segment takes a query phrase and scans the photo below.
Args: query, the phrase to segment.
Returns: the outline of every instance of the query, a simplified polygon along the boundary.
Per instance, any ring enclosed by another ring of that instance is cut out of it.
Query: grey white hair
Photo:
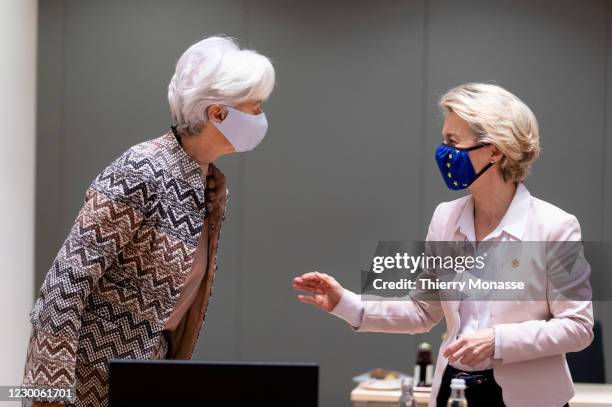
[[[212,104],[219,104],[233,106],[248,101],[266,100],[275,86],[275,71],[269,59],[253,50],[241,49],[233,38],[222,36],[213,36],[204,39],[190,46],[181,56],[177,62],[175,72],[168,86],[168,98],[172,119],[178,132],[190,135],[200,132],[207,121],[207,107]]]

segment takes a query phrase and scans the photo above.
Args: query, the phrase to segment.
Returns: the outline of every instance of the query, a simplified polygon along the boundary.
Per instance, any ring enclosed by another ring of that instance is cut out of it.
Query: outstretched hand
[[[340,301],[343,292],[343,288],[333,277],[326,274],[315,271],[316,272],[310,272],[294,278],[293,283],[293,289],[300,291],[305,291],[311,295],[298,295],[298,300],[302,302],[312,304],[328,312],[332,311]]]

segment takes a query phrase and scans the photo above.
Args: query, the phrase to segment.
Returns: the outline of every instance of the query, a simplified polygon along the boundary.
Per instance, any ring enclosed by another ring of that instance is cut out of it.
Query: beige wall
[[[35,98],[36,76],[37,10],[37,0],[0,0],[0,49],[2,53],[2,62],[0,66],[0,87],[2,94],[0,101],[0,114],[3,130],[0,138],[2,155],[0,162],[0,184],[2,188],[2,198],[0,202],[0,218],[2,229],[0,236],[0,257],[2,264],[0,271],[0,308],[2,312],[2,327],[11,327],[9,336],[4,328],[0,338],[0,385],[20,385],[30,326],[27,316],[33,302],[32,294],[34,267],[35,142]],[[0,402],[0,405],[17,405],[16,403]]]

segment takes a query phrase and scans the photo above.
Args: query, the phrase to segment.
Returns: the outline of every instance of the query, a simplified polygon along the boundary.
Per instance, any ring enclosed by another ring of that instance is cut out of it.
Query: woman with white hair
[[[347,321],[355,331],[419,333],[428,331],[445,316],[448,332],[438,354],[429,406],[446,407],[449,396],[451,379],[464,378],[467,383],[466,396],[469,407],[559,407],[564,406],[575,393],[564,353],[580,351],[592,342],[593,315],[588,276],[591,266],[580,256],[574,264],[578,273],[572,273],[561,293],[549,284],[538,298],[499,300],[467,300],[463,297],[449,297],[440,292],[433,296],[420,297],[415,289],[406,301],[362,301],[358,295],[343,288],[332,276],[312,271],[294,279],[293,287],[311,295],[298,295],[300,301],[313,304]],[[451,89],[439,101],[445,115],[441,144],[436,150],[435,159],[446,186],[453,190],[469,189],[470,194],[449,202],[442,202],[435,208],[425,241],[435,242],[467,241],[477,248],[484,242],[581,242],[581,228],[575,216],[531,195],[523,183],[540,152],[538,124],[532,111],[512,93],[494,84],[469,83]],[[508,269],[540,278],[557,267],[558,257],[546,256],[528,263],[512,258]]]
[[[213,162],[228,153],[250,151],[262,141],[268,127],[262,105],[274,88],[275,72],[269,59],[252,50],[242,49],[229,37],[209,37],[189,47],[179,59],[167,91],[173,123],[167,134],[134,145],[118,157],[95,178],[85,193],[83,206],[47,274],[30,316],[32,326],[22,386],[44,389],[61,389],[35,399],[36,404],[47,405],[43,400],[70,406],[106,406],[108,401],[108,359],[113,358],[165,359],[191,359],[209,302],[217,264],[217,251],[221,224],[224,219],[228,193],[225,177]]]

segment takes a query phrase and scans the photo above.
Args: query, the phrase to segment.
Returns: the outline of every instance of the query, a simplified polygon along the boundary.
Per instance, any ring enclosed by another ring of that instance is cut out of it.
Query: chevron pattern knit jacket
[[[224,176],[212,162],[204,175],[199,164],[186,154],[172,133],[168,132],[162,136],[134,145],[116,159],[95,178],[85,193],[84,204],[48,272],[30,315],[32,327],[27,353],[22,386],[44,389],[71,389],[71,399],[60,392],[47,399],[61,402],[69,406],[106,406],[108,402],[108,359],[114,358],[161,359],[190,359],[206,314],[216,269],[219,236],[229,193]],[[189,273],[201,233],[208,233],[208,262],[203,281],[195,301],[169,340],[162,330],[177,301],[186,277]],[[30,405],[33,400],[42,400],[46,397],[24,399],[24,405]]]

